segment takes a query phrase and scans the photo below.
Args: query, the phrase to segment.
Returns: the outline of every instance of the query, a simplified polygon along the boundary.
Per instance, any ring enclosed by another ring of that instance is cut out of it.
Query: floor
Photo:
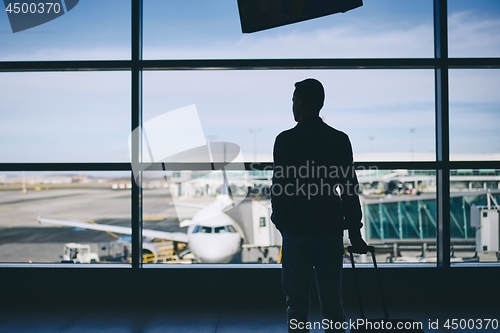
[[[61,304],[57,306],[28,305],[7,307],[2,303],[0,310],[0,332],[59,332],[70,333],[93,332],[156,332],[209,333],[236,332],[240,333],[251,332],[286,332],[286,324],[284,306],[277,304],[241,305],[241,302],[190,303],[182,304],[176,300],[165,300],[165,304],[158,305],[144,304],[131,306],[114,304],[110,305],[101,304],[87,305]],[[469,325],[474,324],[476,329],[458,331],[499,332],[498,321],[500,321],[500,307],[462,306],[436,306],[431,303],[425,306],[394,306],[389,309],[392,318],[410,318],[422,323],[426,332],[445,332],[444,324],[448,320],[457,319],[457,324],[466,324],[465,320],[474,319],[474,322],[468,321]],[[346,306],[346,313],[349,320],[353,321],[360,317],[356,306]],[[368,306],[367,317],[372,318],[382,317],[381,311],[376,306]],[[313,306],[310,318],[311,322],[321,322],[321,316],[317,306]],[[439,324],[439,329],[429,328],[429,323]],[[490,323],[486,329],[486,319],[496,319]],[[314,329],[310,332],[322,332],[322,329]],[[484,326],[479,329],[480,322]]]

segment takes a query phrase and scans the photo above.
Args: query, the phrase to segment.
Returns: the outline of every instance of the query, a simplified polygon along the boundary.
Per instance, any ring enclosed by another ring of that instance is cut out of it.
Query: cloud
[[[449,31],[449,57],[496,57],[500,56],[500,29],[500,18],[491,18],[482,17],[478,12],[470,11],[462,11],[451,14],[448,19]]]
[[[173,59],[216,58],[307,58],[392,57],[432,57],[433,47],[433,29],[431,25],[420,25],[407,29],[402,28],[393,30],[372,29],[361,22],[338,27],[317,29],[310,31],[304,31],[297,29],[289,30],[285,33],[266,35],[259,34],[251,35],[242,35],[236,40],[216,41],[209,45],[205,43],[198,45],[154,46],[145,45],[144,56],[149,59],[159,59],[164,58]]]
[[[449,86],[450,92],[450,104],[465,103],[478,103],[482,104],[489,103],[500,105],[500,96],[498,93],[500,90],[500,69],[451,69],[449,73],[450,82]]]

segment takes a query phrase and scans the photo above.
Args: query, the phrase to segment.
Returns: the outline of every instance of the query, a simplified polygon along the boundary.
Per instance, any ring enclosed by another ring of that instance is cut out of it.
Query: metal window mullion
[[[336,58],[324,59],[319,58],[315,59],[186,59],[164,60],[141,60],[141,69],[154,71],[159,70],[287,70],[306,69],[310,70],[341,69],[363,70],[372,69],[434,69],[439,59],[433,58]],[[131,71],[132,60],[56,60],[54,61],[0,61],[0,72],[33,72],[82,71]],[[448,59],[449,68],[500,68],[500,58],[454,58]]]
[[[130,171],[130,163],[114,162],[104,163],[96,162],[98,163],[90,162],[69,162],[65,163],[51,162],[45,163],[47,162],[39,163],[35,162],[31,163],[25,163],[22,162],[18,163],[0,163],[0,171],[4,172],[25,171],[31,172],[42,171]]]
[[[24,163],[8,162],[6,163],[0,163],[0,171],[4,172],[25,171],[131,171],[131,163],[121,162],[39,162]],[[370,168],[387,169],[435,170],[441,168],[441,164],[433,161],[425,162],[393,161],[389,162],[377,161],[354,162],[356,170],[366,170]],[[166,169],[175,171],[180,170],[193,170],[212,171],[211,165],[205,163],[187,162],[170,162],[172,163],[149,163],[141,165],[151,171],[162,171],[164,164]],[[496,160],[489,161],[449,161],[449,169],[500,169],[500,161]],[[244,165],[246,171],[259,170],[272,170],[273,162],[245,162]]]
[[[434,0],[434,38],[435,56],[437,63],[435,70],[436,138],[436,159],[438,166],[436,170],[436,182],[437,188],[436,193],[437,215],[437,267],[450,268],[450,174],[449,151],[449,80],[448,71],[449,67],[448,56],[447,17],[447,0]]]
[[[133,131],[137,128],[142,125],[142,71],[141,67],[142,55],[142,0],[132,0],[132,48],[131,93],[132,97],[131,106],[131,130],[133,134],[132,139],[132,163],[141,163],[142,149],[141,131]],[[132,269],[142,268],[142,187],[140,186],[142,181],[142,175],[134,175],[132,171],[131,175],[132,179],[132,188],[131,207],[132,215],[131,219],[132,235]]]

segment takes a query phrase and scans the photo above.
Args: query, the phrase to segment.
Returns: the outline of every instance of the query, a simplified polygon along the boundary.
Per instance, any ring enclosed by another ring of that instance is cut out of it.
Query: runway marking
[[[6,206],[2,207],[0,205],[0,211],[9,211],[13,209],[14,208],[10,206]]]
[[[120,239],[120,237],[114,233],[113,232],[105,231],[105,232],[116,239]],[[99,224],[94,221],[90,219],[85,219],[89,222],[93,224]]]

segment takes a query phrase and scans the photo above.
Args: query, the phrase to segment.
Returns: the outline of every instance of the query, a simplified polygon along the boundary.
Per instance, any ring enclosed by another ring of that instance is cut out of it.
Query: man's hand
[[[359,228],[358,230],[349,230],[349,238],[352,246],[352,250],[354,253],[365,254],[369,251],[368,245],[366,243],[362,238],[361,235]]]
[[[368,246],[365,241],[361,238],[356,238],[354,239],[350,239],[352,246],[352,251],[355,253],[361,254],[365,254],[369,251]]]

